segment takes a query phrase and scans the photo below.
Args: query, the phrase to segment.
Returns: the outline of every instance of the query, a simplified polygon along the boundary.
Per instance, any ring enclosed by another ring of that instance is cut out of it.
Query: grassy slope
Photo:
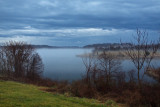
[[[10,106],[8,107],[17,106],[31,107],[29,106],[36,107],[72,107],[104,107],[104,105],[103,104],[99,104],[98,101],[94,100],[91,100],[83,98],[68,97],[62,96],[64,95],[53,94],[46,92],[41,91],[39,87],[31,85],[23,84],[15,82],[7,81],[1,81],[0,79],[0,107],[1,107],[5,106],[3,107]]]

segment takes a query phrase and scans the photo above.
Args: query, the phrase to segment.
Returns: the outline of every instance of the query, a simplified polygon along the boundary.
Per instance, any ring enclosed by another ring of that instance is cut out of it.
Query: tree
[[[113,78],[116,74],[118,70],[119,72],[121,67],[120,66],[121,62],[120,61],[116,56],[117,55],[115,55],[110,52],[105,52],[105,51],[104,49],[103,53],[98,56],[99,68],[103,73],[105,76],[106,81],[106,85],[109,85],[111,82],[112,76]]]
[[[151,41],[149,41],[148,37],[148,33],[146,31],[142,31],[138,29],[137,30],[137,35],[135,36],[133,36],[133,38],[135,41],[130,43],[127,47],[125,53],[131,60],[135,66],[137,70],[137,76],[139,85],[140,83],[140,73],[142,69],[142,68],[147,69],[150,67],[150,64],[154,57],[159,47],[159,39],[156,41],[149,40]]]
[[[102,54],[98,54],[97,52],[97,55],[91,54],[89,54],[89,55],[82,58],[84,64],[86,69],[86,77],[85,79],[87,84],[90,89],[91,87],[103,93],[108,91],[116,80],[120,75],[118,75],[117,71],[120,71],[120,64],[121,64],[119,60],[120,59],[116,59],[118,58],[110,52],[106,52],[105,49]],[[114,79],[115,81],[113,81]]]
[[[43,66],[42,60],[38,54],[39,53],[35,53],[35,55],[34,53],[30,59],[29,64],[29,66],[27,72],[27,78],[31,79],[32,80],[38,80],[36,79],[40,78],[41,74],[42,74],[44,69]]]
[[[31,72],[37,75],[38,77],[40,74],[40,72],[44,71],[42,70],[39,72],[40,68],[44,66],[42,66],[42,61],[39,55],[36,53],[34,48],[30,45],[24,42],[8,41],[10,42],[6,42],[2,47],[0,51],[0,60],[1,72],[2,72],[8,76],[12,76],[18,78],[22,78],[32,74],[28,74]]]
[[[93,71],[96,66],[95,59],[94,61],[94,56],[93,55],[90,55],[82,57],[82,60],[86,70],[86,81],[89,86],[91,82],[91,75]]]

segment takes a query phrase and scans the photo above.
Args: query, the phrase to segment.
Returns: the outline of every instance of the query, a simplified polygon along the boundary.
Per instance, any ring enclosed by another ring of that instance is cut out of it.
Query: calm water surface
[[[82,77],[85,73],[85,67],[82,61],[82,58],[76,56],[78,55],[86,53],[89,53],[93,50],[91,49],[83,49],[80,48],[76,49],[37,49],[37,51],[41,57],[43,61],[44,65],[44,71],[43,76],[47,78],[49,78],[55,80],[66,80],[71,81],[81,79]],[[135,68],[134,66],[130,60],[123,60],[121,66],[123,71],[128,71]],[[154,82],[154,80],[146,75],[145,74],[144,78],[147,82],[148,81]],[[153,63],[154,65],[159,66],[160,66],[159,60],[154,60]],[[135,73],[135,77],[137,76]],[[141,75],[142,77],[142,74]]]
[[[82,61],[81,57],[77,57],[77,55],[78,55],[91,52],[93,50],[91,49],[39,49],[37,50],[41,57],[43,61],[44,65],[44,77],[45,77],[56,80],[75,80],[79,79],[84,75],[85,69],[85,68]]]

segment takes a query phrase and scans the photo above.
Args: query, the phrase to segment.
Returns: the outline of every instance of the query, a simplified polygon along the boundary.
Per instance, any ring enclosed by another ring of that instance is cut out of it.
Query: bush
[[[111,100],[108,100],[104,103],[108,106],[106,107],[118,107],[115,101]]]
[[[74,93],[72,94],[78,97],[83,97],[92,98],[96,96],[96,91],[93,87],[89,86],[87,86],[89,85],[84,82],[83,83],[83,79],[82,81],[77,81],[72,83],[71,88],[71,93]]]

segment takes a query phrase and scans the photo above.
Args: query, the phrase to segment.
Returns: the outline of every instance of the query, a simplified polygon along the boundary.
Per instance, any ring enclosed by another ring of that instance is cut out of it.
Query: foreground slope
[[[1,81],[0,79],[0,107],[4,107],[8,106],[10,107],[14,106],[35,107],[45,107],[43,106],[52,107],[88,107],[104,107],[104,105],[103,104],[99,104],[98,101],[86,99],[84,98],[66,97],[62,95],[54,94],[53,94],[46,92],[40,90],[40,87],[35,86],[31,85],[25,84],[9,81]]]

